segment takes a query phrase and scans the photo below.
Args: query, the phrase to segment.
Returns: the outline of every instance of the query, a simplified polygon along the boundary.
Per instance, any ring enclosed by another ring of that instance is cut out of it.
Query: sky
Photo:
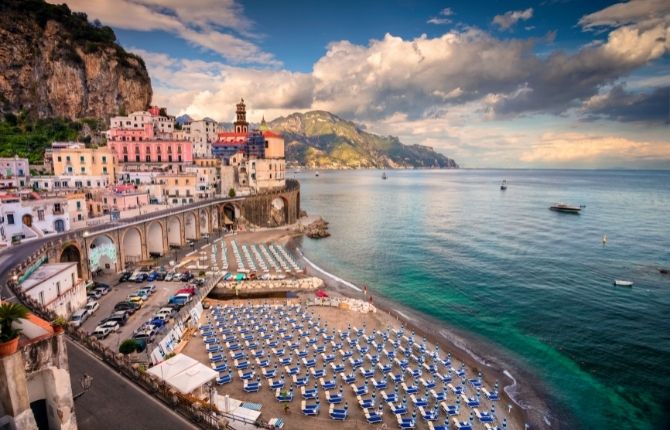
[[[670,0],[635,0],[626,2],[565,0],[521,1],[413,1],[405,0],[316,2],[312,1],[158,0],[65,0],[69,7],[114,28],[121,46],[144,57],[152,82],[155,104],[167,107],[170,114],[229,121],[234,119],[234,104],[243,96],[252,122],[317,109],[329,111],[378,134],[398,136],[403,143],[428,145],[467,167],[542,168],[670,168]]]

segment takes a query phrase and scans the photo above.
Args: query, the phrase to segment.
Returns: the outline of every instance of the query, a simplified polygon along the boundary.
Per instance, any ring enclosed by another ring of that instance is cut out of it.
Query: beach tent
[[[260,410],[250,409],[244,406],[246,404],[225,394],[224,396],[216,395],[214,401],[218,409],[226,416],[231,415],[240,421],[231,420],[230,425],[231,427],[237,430],[246,430],[255,428],[255,425],[251,425],[247,423],[255,423],[261,414]]]
[[[202,391],[203,386],[216,379],[218,375],[216,371],[192,358],[183,354],[178,354],[173,357],[149,369],[148,372],[157,377],[183,394],[188,394],[200,389]]]
[[[315,294],[317,296],[315,297],[323,298],[328,297],[328,295],[325,291],[321,290],[317,290]]]

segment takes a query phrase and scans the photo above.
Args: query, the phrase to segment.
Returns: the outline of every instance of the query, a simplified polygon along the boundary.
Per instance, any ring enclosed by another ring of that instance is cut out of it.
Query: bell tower
[[[246,120],[246,106],[243,97],[240,103],[236,104],[236,121],[234,122],[235,132],[238,133],[248,133],[248,123]]]

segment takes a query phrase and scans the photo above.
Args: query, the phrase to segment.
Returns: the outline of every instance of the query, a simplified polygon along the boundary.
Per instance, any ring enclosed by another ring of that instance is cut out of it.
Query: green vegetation
[[[54,141],[80,141],[87,144],[91,137],[83,134],[83,129],[100,130],[103,126],[98,119],[85,119],[74,121],[59,118],[41,119],[31,119],[24,113],[17,115],[6,113],[3,120],[0,120],[0,157],[10,157],[16,155],[23,158],[28,158],[31,164],[42,164],[44,152]]]
[[[230,198],[234,198],[236,195],[235,189],[234,188],[230,188],[229,193],[228,191],[228,195]]]
[[[27,308],[20,304],[6,302],[1,304],[0,305],[0,343],[6,342],[18,337],[21,332],[21,330],[12,327],[13,323],[27,318],[29,312]]]
[[[119,352],[122,354],[127,355],[135,352],[140,348],[140,344],[134,339],[126,339],[120,344],[119,348]]]

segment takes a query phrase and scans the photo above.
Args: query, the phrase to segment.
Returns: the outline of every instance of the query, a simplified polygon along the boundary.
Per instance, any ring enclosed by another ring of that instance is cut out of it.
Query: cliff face
[[[314,168],[459,168],[454,161],[426,146],[402,144],[396,137],[375,135],[359,128],[355,123],[344,120],[331,113],[323,111],[311,111],[303,114],[297,113],[275,119],[269,123],[270,129],[281,132],[285,136],[287,161]]]
[[[115,35],[109,27],[95,26],[87,22],[85,14],[71,13],[66,5],[51,5],[39,0],[3,0],[0,5],[0,108],[4,112],[26,110],[31,116],[40,118],[61,117],[72,119],[87,117],[106,118],[123,110],[130,112],[145,109],[151,100],[152,94],[150,79],[141,58],[125,52],[115,41]]]

